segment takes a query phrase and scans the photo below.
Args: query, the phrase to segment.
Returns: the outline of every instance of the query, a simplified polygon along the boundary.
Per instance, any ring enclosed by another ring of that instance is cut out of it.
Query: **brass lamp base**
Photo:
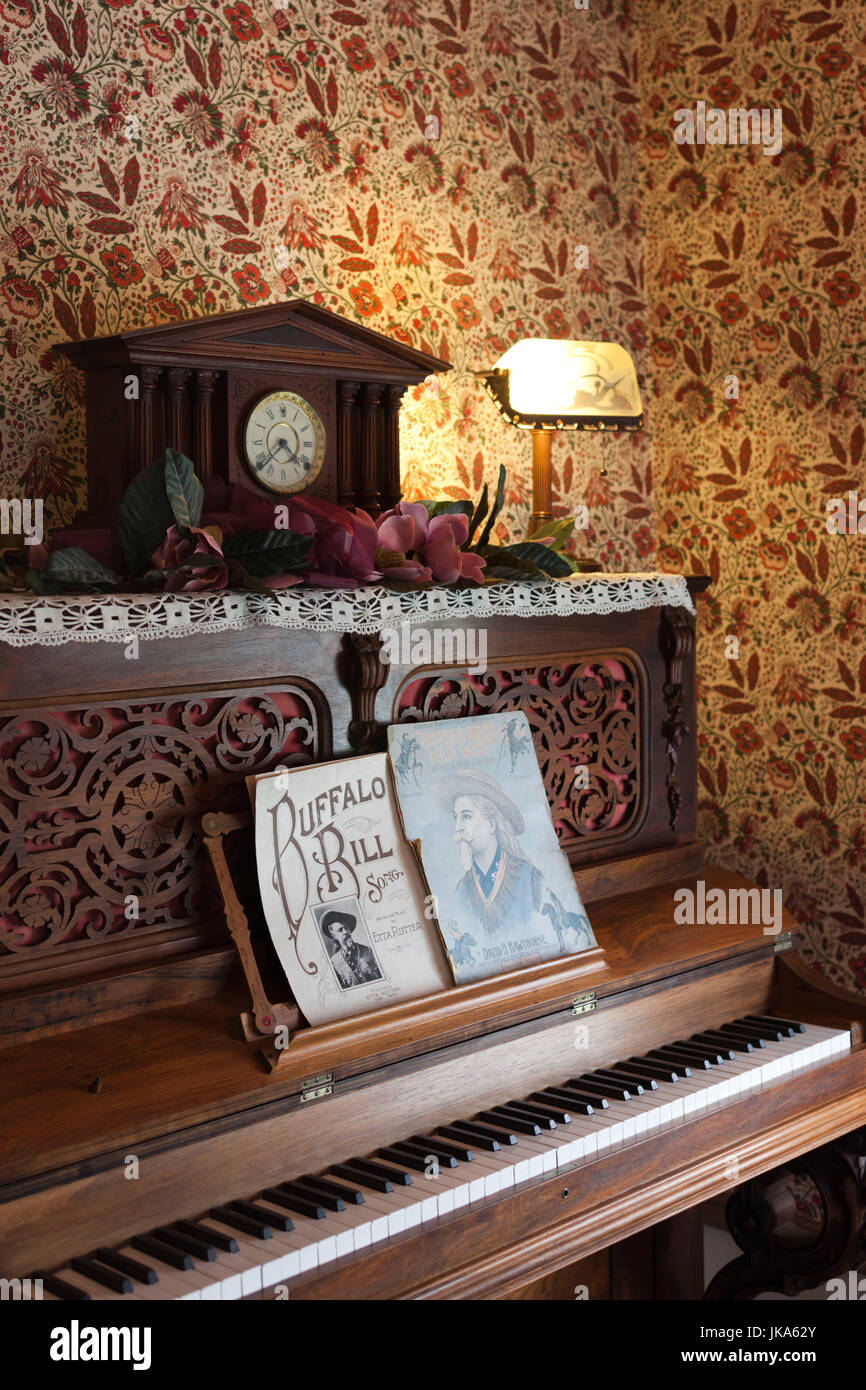
[[[533,507],[528,524],[527,539],[540,527],[553,519],[551,507],[552,501],[551,446],[552,432],[536,428],[532,430],[533,452],[533,486],[532,497]]]
[[[552,503],[551,444],[553,431],[538,429],[532,431],[533,447],[533,509],[530,515],[527,531],[527,539],[531,539],[534,532],[547,523],[553,520]],[[574,561],[578,571],[582,573],[599,573],[603,568],[600,562],[587,558]]]

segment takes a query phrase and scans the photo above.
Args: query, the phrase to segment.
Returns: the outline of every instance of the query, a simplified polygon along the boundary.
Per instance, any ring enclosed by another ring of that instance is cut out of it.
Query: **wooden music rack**
[[[582,979],[605,968],[605,951],[598,945],[579,953],[510,971],[503,974],[315,1027],[306,1025],[295,1003],[272,1003],[267,995],[255,953],[248,914],[241,901],[227,860],[223,840],[233,832],[252,830],[251,815],[208,813],[203,819],[204,843],[216,873],[227,923],[244,972],[253,1005],[239,1017],[247,1042],[263,1044],[262,1055],[269,1070],[313,1082],[332,1070],[336,1056],[344,1073],[399,1059],[411,1053],[442,1046],[526,1020],[571,1004],[579,1012]]]

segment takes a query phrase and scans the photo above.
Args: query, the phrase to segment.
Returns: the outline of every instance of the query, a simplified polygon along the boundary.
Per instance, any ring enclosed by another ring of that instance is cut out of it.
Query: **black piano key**
[[[407,1168],[422,1173],[426,1172],[427,1166],[423,1158],[418,1156],[414,1151],[400,1151],[395,1147],[388,1146],[376,1151],[378,1156],[402,1168]]]
[[[154,1236],[165,1243],[205,1263],[214,1261],[216,1257],[216,1250],[212,1244],[170,1227],[160,1227],[155,1229]]]
[[[194,1261],[188,1254],[151,1236],[134,1236],[130,1243],[137,1250],[174,1268],[186,1271],[192,1270],[194,1266]]]
[[[445,1144],[439,1143],[435,1136],[415,1136],[394,1146],[400,1151],[407,1150],[416,1156],[426,1160],[433,1156],[441,1167],[452,1168],[458,1167],[458,1161],[453,1152],[449,1152]]]
[[[107,1247],[100,1247],[93,1252],[93,1257],[99,1260],[101,1264],[111,1267],[128,1276],[139,1283],[154,1284],[158,1282],[158,1275],[153,1268]]]
[[[525,1116],[507,1106],[500,1106],[489,1110],[478,1112],[477,1118],[484,1122],[488,1122],[493,1125],[506,1124],[517,1133],[533,1136],[538,1136],[541,1132],[540,1126],[534,1118]]]
[[[806,1025],[798,1022],[769,1016],[757,1015],[749,1015],[745,1016],[751,1021],[762,1023],[769,1023],[790,1029],[789,1037],[797,1034],[803,1034],[806,1030]]]
[[[265,1189],[260,1195],[263,1199],[273,1205],[314,1220],[324,1219],[326,1215],[324,1205],[309,1192],[305,1192],[293,1184],[286,1183],[274,1188]],[[270,1213],[267,1218],[270,1222]]]
[[[229,1203],[229,1208],[242,1216],[252,1220],[255,1220],[284,1232],[288,1232],[295,1228],[291,1218],[248,1201],[239,1200]]]
[[[364,1194],[357,1185],[348,1185],[344,1183],[335,1183],[327,1178],[316,1175],[305,1175],[299,1180],[306,1185],[351,1205],[360,1205],[365,1203]]]
[[[276,1188],[268,1188],[261,1193],[261,1197],[272,1205],[280,1207],[313,1220],[325,1219],[326,1213],[324,1206],[311,1195],[302,1195],[296,1188],[291,1194]]]
[[[639,1072],[644,1069],[657,1080],[673,1082],[687,1078],[691,1075],[690,1069],[686,1062],[683,1058],[674,1058],[648,1054],[647,1056],[630,1058],[624,1066],[634,1066]]]
[[[452,1122],[450,1127],[456,1129],[469,1138],[476,1137],[480,1140],[481,1138],[494,1139],[502,1146],[508,1146],[515,1145],[517,1141],[515,1134],[509,1131],[507,1127],[501,1127],[480,1123],[474,1120],[461,1120]]]
[[[385,1164],[381,1164],[370,1158],[350,1160],[348,1166],[356,1166],[363,1171],[379,1176],[386,1174],[393,1183],[403,1186],[409,1186],[413,1185],[414,1180],[406,1165],[395,1165],[390,1160]]]
[[[330,1191],[324,1190],[317,1185],[312,1184],[304,1178],[295,1179],[292,1185],[301,1195],[333,1212],[343,1212],[347,1208],[342,1196],[336,1196]]]
[[[756,1029],[743,1027],[732,1023],[727,1023],[720,1026],[719,1030],[724,1036],[728,1036],[732,1038],[742,1038],[753,1042],[756,1048],[761,1049],[765,1048],[765,1042],[759,1035]]]
[[[44,1290],[57,1298],[70,1301],[92,1301],[91,1294],[53,1275],[40,1271],[35,1271],[29,1278],[40,1280]]]
[[[588,1095],[583,1088],[579,1088],[567,1082],[559,1082],[548,1086],[536,1094],[559,1099],[566,1099],[571,1096],[576,1096],[590,1099]],[[591,1102],[600,1108],[609,1103],[606,1099],[593,1097]]]
[[[717,1054],[713,1057],[708,1056],[710,1049],[700,1047],[696,1044],[689,1048],[671,1044],[657,1049],[650,1050],[647,1054],[647,1059],[679,1064],[680,1068],[693,1067],[699,1070],[710,1070],[716,1061]]]
[[[749,1034],[754,1033],[766,1042],[778,1042],[785,1041],[790,1035],[787,1029],[781,1028],[774,1024],[753,1022],[747,1019],[738,1019],[733,1021],[733,1026],[737,1027]]]
[[[671,1045],[677,1047],[693,1047],[700,1046],[702,1050],[713,1062],[721,1065],[726,1062],[735,1060],[735,1054],[728,1044],[716,1045],[698,1044],[693,1037],[691,1040],[677,1040]]]
[[[269,1225],[259,1220],[254,1220],[244,1216],[229,1207],[216,1207],[210,1210],[210,1216],[221,1223],[252,1237],[264,1240],[273,1239],[273,1233]]]
[[[372,1191],[386,1194],[394,1190],[394,1182],[398,1180],[396,1175],[392,1177],[387,1169],[378,1164],[358,1160],[334,1165],[330,1171],[338,1178],[344,1178],[350,1182],[357,1182]]]
[[[591,1073],[578,1078],[569,1078],[567,1085],[579,1089],[589,1095],[597,1094],[615,1100],[626,1102],[631,1099],[631,1089],[622,1084],[602,1080]]]
[[[609,1106],[609,1101],[604,1097],[597,1095],[590,1095],[572,1088],[561,1086],[551,1086],[542,1091],[533,1093],[533,1099],[548,1098],[555,1103],[559,1102],[567,1104],[572,1111],[587,1115],[593,1113],[596,1109],[601,1110]]]
[[[218,1249],[230,1253],[237,1253],[239,1249],[238,1243],[234,1237],[196,1222],[184,1221],[174,1222],[171,1228],[212,1245]]]
[[[490,1152],[496,1152],[500,1150],[500,1144],[498,1139],[475,1134],[471,1136],[473,1147]],[[451,1125],[439,1126],[437,1133],[449,1140],[465,1144],[467,1136],[463,1130]]]
[[[609,1068],[599,1069],[597,1074],[604,1080],[610,1080],[617,1084],[627,1084],[633,1093],[638,1095],[657,1088],[653,1073],[645,1070],[641,1075],[636,1067],[632,1067],[630,1063],[621,1063]]]
[[[566,1109],[562,1098],[558,1099],[552,1095],[542,1091],[531,1092],[530,1099],[532,1103],[537,1103],[542,1109],[549,1110],[559,1124],[567,1124],[571,1122],[571,1110],[583,1114],[592,1114],[595,1108],[587,1102],[568,1103],[570,1108]]]
[[[464,1142],[455,1140],[448,1140],[438,1135],[431,1140],[416,1136],[412,1136],[411,1142],[416,1143],[419,1147],[425,1147],[431,1142],[452,1156],[459,1162],[474,1162],[474,1154],[472,1148]]]
[[[509,1114],[514,1113],[535,1119],[542,1129],[553,1129],[557,1127],[557,1120],[551,1109],[530,1101],[516,1100],[509,1102],[498,1108]],[[563,1124],[570,1122],[570,1118],[563,1120]]]
[[[726,1046],[736,1052],[743,1052],[750,1053],[756,1050],[755,1046],[752,1042],[718,1032],[714,1029],[707,1032],[693,1035],[695,1040],[701,1043],[716,1043]]]
[[[102,1265],[90,1258],[75,1258],[70,1261],[71,1268],[92,1281],[101,1285],[116,1293],[123,1294],[133,1293],[133,1285],[130,1279],[117,1271]]]

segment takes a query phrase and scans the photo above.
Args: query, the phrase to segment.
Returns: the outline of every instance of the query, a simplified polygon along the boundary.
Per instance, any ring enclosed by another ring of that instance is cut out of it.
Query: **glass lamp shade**
[[[489,372],[478,373],[503,416],[516,427],[530,429],[557,429],[639,430],[644,422],[635,366],[627,349],[615,343],[526,338],[512,345]]]

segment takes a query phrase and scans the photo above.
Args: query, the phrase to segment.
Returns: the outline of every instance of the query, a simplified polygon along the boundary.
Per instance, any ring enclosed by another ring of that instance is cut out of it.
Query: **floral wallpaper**
[[[857,781],[866,756],[866,615],[861,537],[826,532],[825,501],[856,489],[862,479],[864,279],[857,143],[866,131],[866,46],[855,0],[710,5],[692,0],[550,0],[528,7],[517,0],[342,0],[175,4],[162,0],[0,0],[0,494],[44,497],[53,521],[69,522],[84,503],[82,383],[51,344],[302,295],[452,362],[453,372],[406,395],[401,432],[406,496],[473,495],[506,463],[510,487],[499,538],[522,532],[530,504],[529,439],[505,425],[472,376],[521,336],[611,337],[630,346],[638,364],[648,428],[623,440],[561,434],[553,449],[556,510],[590,509],[574,548],[618,569],[655,567],[713,574],[700,619],[702,829],[714,860],[780,888],[805,930],[811,958],[836,981],[866,987],[866,818]],[[722,108],[754,104],[784,111],[783,149],[769,158],[756,147],[676,144],[674,111],[701,100]]]
[[[654,525],[661,568],[711,573],[714,583],[700,603],[699,658],[701,831],[710,845],[710,859],[777,889],[804,929],[809,958],[836,983],[866,990],[866,818],[863,793],[866,756],[866,535],[827,532],[827,501],[866,491],[864,475],[864,242],[863,141],[866,134],[866,59],[862,6],[842,0],[792,5],[761,2],[695,5],[693,0],[656,0],[640,9],[641,106],[638,112],[646,254],[646,335],[650,358]],[[754,145],[678,145],[671,137],[674,112],[701,101],[721,109],[754,106],[782,111],[782,148],[773,156]]]
[[[510,493],[498,535],[523,530],[530,503],[530,440],[504,424],[470,372],[491,365],[512,341],[528,335],[642,338],[638,156],[629,104],[612,121],[602,76],[613,63],[615,84],[635,103],[636,56],[617,6],[600,3],[581,16],[565,2],[535,7],[532,20],[519,0],[414,0],[179,4],[125,0],[0,0],[0,73],[7,98],[0,119],[0,294],[5,397],[0,482],[7,490],[45,497],[56,520],[71,520],[83,502],[81,385],[52,342],[304,296],[455,364],[436,390],[419,387],[406,398],[402,446],[407,497],[473,495],[506,463]],[[556,501],[565,509],[585,500],[592,510],[577,547],[616,568],[644,568],[650,552],[649,438],[635,436],[621,446],[565,435],[554,447]],[[576,247],[591,251],[587,268],[575,270]]]

